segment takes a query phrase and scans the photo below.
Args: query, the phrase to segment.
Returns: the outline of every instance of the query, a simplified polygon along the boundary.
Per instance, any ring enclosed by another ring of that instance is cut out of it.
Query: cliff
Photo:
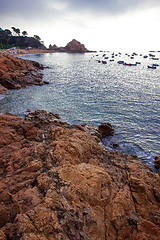
[[[40,70],[44,68],[42,65],[38,63],[33,61],[23,60],[19,58],[15,57],[10,54],[0,53],[0,93],[2,93],[8,89],[16,89],[28,86],[35,85],[42,85],[45,83],[41,80],[43,75]]]
[[[131,156],[117,152],[110,152],[102,145],[101,138],[103,132],[91,126],[85,125],[84,126],[72,125],[62,121],[58,115],[41,111],[37,111],[28,115],[25,120],[11,114],[6,114],[0,115],[0,232],[0,239],[3,240],[34,240],[49,240],[53,239],[70,240],[80,239],[87,240],[124,240],[124,239],[141,240],[147,239],[158,240],[160,235],[160,176],[153,173],[149,167],[141,162],[136,156]],[[107,124],[111,133],[113,132],[111,126]]]

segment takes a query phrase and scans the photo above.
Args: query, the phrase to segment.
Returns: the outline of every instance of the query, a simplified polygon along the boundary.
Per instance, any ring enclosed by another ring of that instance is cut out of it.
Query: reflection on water
[[[130,67],[117,64],[119,58],[115,56],[115,61],[111,62],[107,61],[107,64],[98,63],[97,59],[102,59],[102,53],[94,57],[92,53],[84,54],[74,54],[58,53],[48,54],[40,54],[24,56],[23,58],[34,60],[39,62],[50,68],[43,70],[44,76],[44,80],[49,81],[50,85],[28,87],[23,89],[9,91],[5,96],[0,99],[0,113],[8,112],[19,115],[23,117],[25,115],[25,111],[29,108],[33,110],[42,109],[60,114],[62,118],[72,123],[82,123],[86,122],[92,124],[98,125],[102,122],[111,122],[115,129],[115,135],[111,140],[118,142],[124,152],[135,153],[151,166],[153,165],[153,160],[155,155],[160,155],[159,141],[160,131],[160,119],[159,115],[160,105],[160,67],[155,70],[147,69],[147,66],[152,60],[137,56],[136,61],[141,61],[140,65]],[[122,55],[123,60],[128,61],[126,55]]]

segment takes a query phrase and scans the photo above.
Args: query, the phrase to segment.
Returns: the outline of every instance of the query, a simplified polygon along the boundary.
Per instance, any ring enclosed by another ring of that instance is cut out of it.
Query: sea
[[[40,109],[59,114],[62,120],[67,121],[72,124],[82,124],[86,123],[98,126],[102,123],[107,122],[111,123],[115,131],[113,136],[105,138],[103,141],[110,151],[117,150],[129,154],[136,154],[142,161],[150,166],[155,172],[154,163],[154,157],[160,154],[160,65],[160,52],[147,52],[143,53],[123,52],[125,53],[107,51],[105,52],[100,52],[80,54],[64,53],[50,53],[19,56],[22,58],[36,61],[42,64],[46,67],[43,71],[43,80],[47,81],[50,83],[42,86],[32,86],[21,89],[8,91],[5,95],[1,95],[0,100],[0,114],[8,112],[18,115],[24,118],[27,113],[27,109],[35,110]],[[113,147],[115,142],[118,143],[119,147]],[[125,65],[118,63],[120,61],[125,61]],[[157,65],[155,69],[149,67]]]

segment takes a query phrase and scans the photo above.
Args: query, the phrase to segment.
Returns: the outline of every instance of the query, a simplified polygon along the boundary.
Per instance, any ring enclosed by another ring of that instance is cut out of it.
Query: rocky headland
[[[42,79],[43,74],[41,73],[41,69],[43,69],[42,65],[38,63],[33,61],[25,60],[15,57],[10,54],[2,53],[0,53],[0,93],[4,93],[8,89],[17,89],[28,86],[35,85],[42,85],[45,83]]]
[[[65,47],[65,51],[67,52],[76,53],[82,53],[89,52],[86,48],[84,44],[82,44],[78,41],[74,39],[72,41],[68,43]]]
[[[122,240],[126,239],[131,240],[158,240],[160,235],[160,175],[153,173],[148,166],[144,164],[135,155],[128,155],[114,151],[110,153],[103,144],[101,140],[104,135],[113,134],[113,127],[109,124],[104,124],[99,128],[87,125],[72,125],[62,121],[58,115],[41,110],[28,114],[25,120],[17,116],[10,114],[6,114],[0,115],[0,240],[68,240]]]
[[[53,47],[52,45],[49,46],[49,50],[57,51],[61,52],[76,53],[83,53],[88,52],[90,51],[86,49],[85,45],[80,43],[80,42],[74,39],[68,43],[65,47],[57,47],[54,43]]]

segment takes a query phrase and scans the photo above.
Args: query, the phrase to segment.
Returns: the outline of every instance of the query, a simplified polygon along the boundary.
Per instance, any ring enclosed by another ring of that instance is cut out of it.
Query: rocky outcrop
[[[17,89],[28,86],[35,85],[43,85],[44,83],[42,80],[42,75],[43,75],[40,71],[40,69],[44,69],[42,65],[34,61],[23,60],[19,58],[15,57],[10,54],[0,53],[0,83],[4,88],[11,89]]]
[[[67,52],[76,53],[84,53],[89,51],[85,48],[84,44],[82,44],[76,40],[74,38],[72,41],[68,43],[65,47],[65,51]]]
[[[106,148],[101,146],[96,139],[100,139],[98,130],[87,125],[81,126],[77,125],[73,126],[61,121],[58,115],[41,111],[28,114],[26,121],[14,115],[8,114],[0,115],[0,239],[3,240],[34,240],[46,240],[57,239],[72,240],[76,239],[91,240],[122,240],[126,239],[141,240],[147,239],[158,240],[160,235],[160,178],[158,174],[154,174],[150,168],[144,164],[135,156],[131,156],[118,152],[109,152]]]
[[[109,136],[113,135],[114,131],[114,130],[111,124],[109,123],[102,123],[99,127],[99,131],[100,133],[101,139],[107,136]]]
[[[81,53],[90,52],[85,48],[84,44],[82,44],[78,41],[74,39],[68,43],[65,47],[57,47],[55,44],[53,45],[50,44],[49,46],[49,50],[57,52],[61,52],[76,53]]]

